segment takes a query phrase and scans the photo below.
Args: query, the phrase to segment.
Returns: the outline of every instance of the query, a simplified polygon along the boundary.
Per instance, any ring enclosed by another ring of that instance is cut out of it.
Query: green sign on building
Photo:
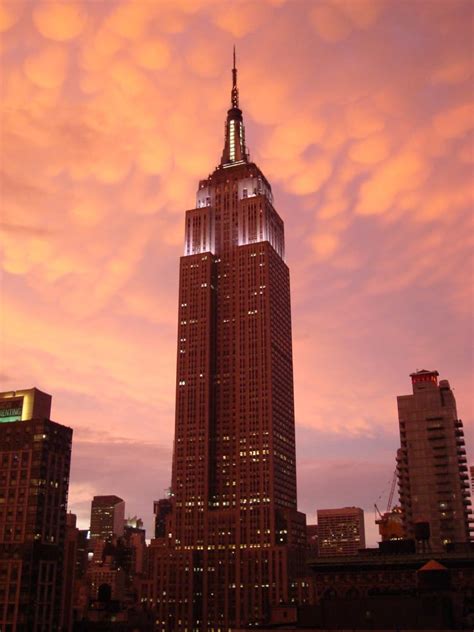
[[[0,402],[0,423],[12,422],[17,421],[22,419],[23,398],[18,399],[7,399]]]

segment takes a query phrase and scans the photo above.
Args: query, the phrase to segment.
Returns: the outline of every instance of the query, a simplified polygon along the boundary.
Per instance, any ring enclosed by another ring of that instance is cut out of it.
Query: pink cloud
[[[238,39],[239,85],[250,153],[272,183],[277,209],[285,221],[287,262],[291,270],[297,424],[304,437],[300,475],[303,509],[311,511],[328,497],[346,499],[346,482],[328,477],[341,463],[359,470],[365,459],[338,454],[317,473],[322,482],[316,491],[310,488],[321,456],[319,442],[348,437],[368,453],[382,452],[373,471],[381,472],[397,443],[396,395],[409,391],[408,373],[418,366],[437,368],[456,388],[460,415],[469,422],[474,414],[469,396],[472,359],[466,350],[472,340],[469,263],[472,252],[472,120],[470,2],[414,4],[408,12],[404,3],[336,0],[316,3],[266,2],[216,4],[183,0],[178,2],[49,3],[1,5],[0,27],[5,31],[2,48],[2,255],[4,314],[1,339],[5,388],[37,385],[54,394],[56,420],[76,428],[78,466],[74,465],[71,502],[85,520],[88,493],[135,493],[126,482],[137,469],[137,454],[151,468],[153,444],[163,447],[163,463],[138,510],[151,512],[152,496],[168,485],[173,426],[178,257],[182,254],[184,211],[193,207],[198,181],[214,169],[222,150],[224,119],[229,102],[232,44]],[[85,466],[93,424],[98,449],[107,449],[111,462],[104,465],[94,452],[89,470]],[[376,485],[360,474],[369,494],[359,501],[367,508]],[[107,489],[123,474],[119,489]]]

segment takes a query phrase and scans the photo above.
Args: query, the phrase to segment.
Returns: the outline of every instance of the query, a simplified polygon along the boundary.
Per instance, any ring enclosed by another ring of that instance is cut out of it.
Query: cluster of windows
[[[18,615],[19,601],[19,596],[21,585],[22,563],[20,560],[0,560],[0,626],[2,630],[13,630]]]
[[[4,452],[0,458],[0,542],[24,541],[27,515],[29,484],[31,460],[32,455],[30,451]]]
[[[187,212],[186,219],[185,244],[185,256],[214,251],[214,238],[213,215],[211,208],[206,204],[206,208],[195,209]]]

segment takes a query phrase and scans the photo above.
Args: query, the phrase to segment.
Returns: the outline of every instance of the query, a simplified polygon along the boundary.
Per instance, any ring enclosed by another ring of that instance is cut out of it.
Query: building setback
[[[248,156],[236,82],[237,71],[234,65],[231,103],[225,127],[225,141],[221,162],[212,174],[199,183],[195,208],[186,212],[184,254],[180,262],[176,419],[171,492],[172,511],[166,518],[165,537],[156,539],[150,549],[152,578],[142,598],[155,607],[160,630],[224,630],[242,625],[256,626],[268,620],[273,606],[294,601],[305,550],[305,516],[297,511],[291,326],[289,272],[284,260],[284,223],[274,208],[270,183]]]
[[[90,534],[91,538],[107,541],[114,536],[122,536],[124,532],[125,514],[125,505],[124,500],[115,495],[104,495],[100,496],[94,496],[91,505],[91,521]]]
[[[403,511],[405,531],[408,538],[423,539],[429,538],[426,544],[433,550],[442,550],[446,544],[454,542],[465,542],[469,540],[470,504],[469,479],[462,421],[458,419],[455,398],[447,380],[438,381],[438,372],[421,370],[411,374],[413,394],[397,397],[401,447],[397,455],[401,507]],[[429,534],[425,525],[429,524]]]
[[[61,613],[66,516],[71,452],[72,430],[50,420],[51,396],[34,389],[0,393],[0,626],[0,630],[20,632],[58,631],[61,621],[70,621],[69,613]]]
[[[324,556],[355,555],[359,549],[365,548],[365,536],[364,513],[362,509],[357,507],[342,507],[344,508],[322,509],[317,511],[318,529],[318,547],[320,556]]]

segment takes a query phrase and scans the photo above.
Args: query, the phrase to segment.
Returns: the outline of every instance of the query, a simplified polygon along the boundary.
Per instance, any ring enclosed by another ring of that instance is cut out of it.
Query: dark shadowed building
[[[155,518],[155,538],[161,538],[165,537],[166,531],[166,518],[172,509],[172,501],[168,498],[164,498],[154,502],[153,506]]]
[[[448,629],[471,628],[474,623],[474,550],[469,543],[436,553],[436,557],[432,558],[432,552],[416,553],[414,540],[382,542],[379,549],[368,549],[356,555],[343,558],[339,557],[316,558],[309,564],[314,573],[318,599],[318,605],[299,609],[298,627],[305,629],[375,629],[379,630],[400,629]]]
[[[58,631],[62,620],[70,621],[68,613],[62,616],[65,531],[72,437],[72,430],[50,420],[51,396],[35,388],[19,391],[0,393],[0,630],[21,632]]]
[[[309,553],[309,557],[314,557],[319,554],[318,531],[318,525],[316,524],[314,525],[307,525],[306,530],[307,542],[307,546]]]
[[[458,419],[454,395],[447,380],[438,381],[438,372],[421,370],[411,374],[413,394],[397,397],[398,405],[401,447],[397,455],[401,507],[403,511],[404,526],[407,537],[423,541],[426,546],[434,551],[442,550],[446,544],[453,542],[468,542],[470,535],[470,504],[469,479],[462,421]]]

